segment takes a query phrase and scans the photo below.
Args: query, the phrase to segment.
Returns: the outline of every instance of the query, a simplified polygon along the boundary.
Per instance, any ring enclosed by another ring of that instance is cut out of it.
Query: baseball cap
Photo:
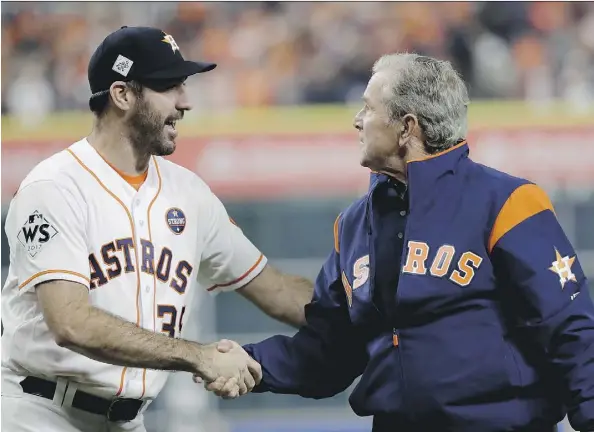
[[[107,94],[112,83],[116,81],[136,81],[147,87],[157,91],[163,91],[183,81],[189,76],[213,70],[217,65],[213,63],[192,61],[185,60],[182,55],[176,42],[172,36],[157,28],[145,27],[132,27],[124,26],[107,36],[97,48],[91,57],[88,68],[88,79],[93,97]]]

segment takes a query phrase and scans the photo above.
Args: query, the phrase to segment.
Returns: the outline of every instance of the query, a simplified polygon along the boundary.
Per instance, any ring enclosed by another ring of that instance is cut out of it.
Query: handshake
[[[200,372],[193,374],[193,380],[197,383],[203,383],[206,390],[211,391],[225,399],[233,399],[243,395],[251,391],[260,381],[262,377],[262,372],[260,364],[250,357],[240,345],[230,340],[223,339],[217,343],[209,345],[207,353],[202,364],[207,367],[202,367]]]

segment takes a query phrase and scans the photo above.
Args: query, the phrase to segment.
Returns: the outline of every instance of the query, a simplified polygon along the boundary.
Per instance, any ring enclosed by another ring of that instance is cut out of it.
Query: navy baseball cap
[[[130,27],[124,26],[106,37],[93,54],[88,65],[88,79],[93,97],[107,94],[112,83],[116,81],[136,81],[143,85],[156,91],[163,91],[182,82],[189,76],[213,70],[217,65],[213,63],[189,61],[184,59],[175,40],[172,36],[157,28],[145,27]]]

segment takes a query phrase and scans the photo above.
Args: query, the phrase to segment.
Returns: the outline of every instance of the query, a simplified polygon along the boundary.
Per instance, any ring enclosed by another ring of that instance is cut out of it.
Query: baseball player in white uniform
[[[214,343],[205,345],[183,339],[184,324],[191,312],[195,291],[204,288],[214,292],[237,290],[271,316],[298,327],[303,321],[303,306],[311,300],[312,283],[297,276],[284,275],[269,266],[265,257],[230,219],[222,203],[195,174],[163,158],[175,151],[176,124],[191,107],[183,84],[188,76],[214,69],[215,64],[185,61],[173,37],[155,28],[123,28],[109,35],[95,51],[89,65],[89,81],[93,95],[89,104],[96,117],[92,134],[40,163],[25,178],[10,205],[5,228],[10,247],[10,271],[2,293],[2,316],[5,327],[2,339],[2,430],[7,432],[144,431],[143,412],[165,384],[169,371],[188,371],[208,382],[223,378],[232,382],[223,396],[233,398],[250,390],[261,377],[260,366],[236,344],[229,353],[219,353]]]

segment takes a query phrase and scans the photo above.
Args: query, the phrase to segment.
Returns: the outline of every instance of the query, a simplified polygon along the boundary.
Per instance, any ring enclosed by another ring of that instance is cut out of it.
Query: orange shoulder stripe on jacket
[[[346,294],[349,307],[353,306],[352,305],[352,292],[353,292],[352,288],[344,271],[342,271],[342,280],[344,291],[345,289],[345,294]]]
[[[340,217],[341,215],[339,214],[336,219],[334,223],[334,230],[333,228],[334,236],[334,247],[336,252],[339,253],[339,223]]]
[[[502,237],[516,226],[527,219],[543,211],[549,210],[554,213],[553,205],[546,193],[539,186],[532,184],[525,184],[514,190],[502,207],[496,219],[491,232],[488,245],[489,252],[491,252],[496,244]]]

